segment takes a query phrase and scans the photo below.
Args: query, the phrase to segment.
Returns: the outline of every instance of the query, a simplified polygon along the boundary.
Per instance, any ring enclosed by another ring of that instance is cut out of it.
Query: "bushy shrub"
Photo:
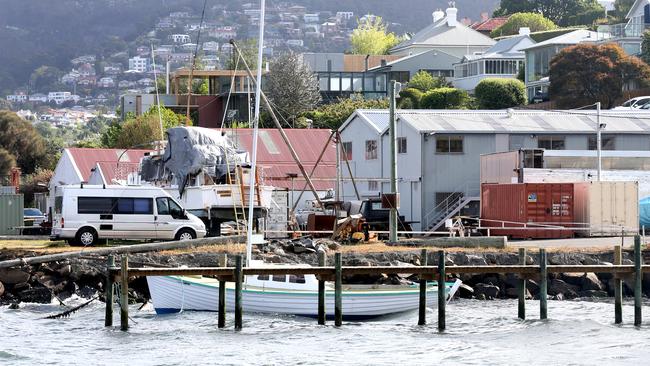
[[[509,108],[526,104],[527,100],[525,84],[522,81],[515,79],[488,78],[481,81],[475,89],[475,95],[478,101],[480,109],[500,109]]]
[[[463,108],[469,99],[469,97],[466,91],[454,88],[437,88],[439,89],[434,89],[424,94],[421,99],[419,106],[423,109],[450,109]]]
[[[402,109],[415,109],[419,108],[420,101],[424,93],[418,89],[412,88],[406,88],[400,92],[400,97],[398,100],[398,107]]]

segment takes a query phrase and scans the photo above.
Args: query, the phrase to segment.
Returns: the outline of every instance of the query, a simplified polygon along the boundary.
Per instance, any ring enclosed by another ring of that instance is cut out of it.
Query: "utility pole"
[[[399,201],[398,197],[397,178],[396,139],[396,122],[395,115],[396,91],[398,84],[395,80],[391,80],[389,86],[389,130],[390,152],[390,161],[391,171],[390,187],[393,198],[393,203],[390,208],[389,235],[389,242],[394,243],[398,242],[397,227],[398,229],[398,217],[397,206]]]
[[[600,121],[601,107],[601,102],[596,102],[597,118],[597,179],[599,183],[601,181],[602,163],[602,133],[601,135],[602,126]]]

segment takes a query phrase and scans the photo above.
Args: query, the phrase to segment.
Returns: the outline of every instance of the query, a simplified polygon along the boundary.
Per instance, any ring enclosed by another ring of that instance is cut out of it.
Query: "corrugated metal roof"
[[[580,43],[587,41],[598,41],[598,33],[584,29],[579,29],[547,40],[530,46],[522,49],[522,51],[543,47],[549,45],[572,45]]]
[[[437,45],[449,45],[456,46],[469,45],[474,46],[478,45],[489,46],[493,45],[495,41],[483,34],[458,22],[457,26],[449,26],[446,17],[438,21],[429,25],[423,29],[419,31],[409,39],[399,44],[391,49],[392,52],[413,45],[425,45],[434,47]]]
[[[87,181],[91,174],[91,170],[96,166],[98,162],[111,163],[117,163],[119,158],[120,163],[139,163],[141,158],[147,153],[154,151],[153,150],[135,149],[131,150],[117,149],[73,148],[67,148],[73,160],[73,165],[74,163],[82,175],[83,181]],[[109,171],[103,170],[105,177],[109,176],[116,177],[116,172],[109,170],[115,170],[112,168],[117,168],[117,164],[111,165],[107,163],[106,168]]]
[[[139,161],[137,162],[127,162],[121,161],[118,163],[117,161],[105,162],[107,161],[97,162],[97,165],[101,170],[103,176],[107,184],[115,184],[114,180],[127,180],[129,174],[139,172],[140,165]]]
[[[284,188],[291,188],[291,179],[286,176],[290,173],[297,174],[299,178],[294,178],[294,186],[297,190],[302,188],[304,180],[289,150],[277,129],[259,129],[257,160],[258,165],[263,168],[262,176],[266,184]],[[306,170],[309,174],[315,164],[332,131],[325,129],[285,129],[288,138]],[[336,175],[336,146],[332,139],[314,174],[314,184],[318,190],[325,190],[333,188],[336,183],[332,180],[325,181],[321,179],[333,179]],[[240,149],[250,152],[252,151],[253,133],[252,129],[225,130],[231,139]]]
[[[595,111],[582,110],[560,111],[520,111],[516,110],[509,112],[505,110],[398,110],[396,114],[400,123],[407,123],[420,132],[435,132],[492,133],[498,132],[525,133],[595,133],[597,129],[597,117]],[[607,123],[603,133],[633,133],[650,134],[650,112],[605,111],[601,113],[600,123]],[[382,133],[386,132],[388,125],[388,110],[357,110],[347,122],[358,116]],[[340,127],[344,129],[347,123]]]

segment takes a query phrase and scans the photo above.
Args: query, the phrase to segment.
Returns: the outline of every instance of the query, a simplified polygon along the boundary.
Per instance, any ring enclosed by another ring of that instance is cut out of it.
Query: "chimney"
[[[446,9],[446,13],[448,26],[452,27],[456,27],[458,24],[457,15],[457,11],[458,11],[455,7],[451,7]]]
[[[531,32],[529,27],[520,27],[519,30],[519,35],[530,35]]]
[[[442,10],[438,9],[432,13],[433,21],[433,23],[437,23],[439,21],[444,18],[445,14]]]
[[[482,12],[480,16],[481,16],[481,20],[483,21],[487,21],[489,18],[489,14],[486,12]]]
[[[380,63],[381,65],[381,67],[383,67],[387,66],[387,62],[386,59],[381,59]]]

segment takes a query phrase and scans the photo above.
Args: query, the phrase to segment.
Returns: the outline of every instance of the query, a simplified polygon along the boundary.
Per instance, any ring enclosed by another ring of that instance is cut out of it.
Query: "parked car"
[[[622,105],[614,108],[611,110],[623,110],[638,109],[649,103],[650,103],[650,96],[640,96],[638,97],[632,98],[623,103]]]
[[[532,99],[532,102],[535,103],[540,103],[545,102],[550,100],[548,92],[545,92],[537,91]]]
[[[94,245],[99,239],[172,240],[187,240],[206,236],[205,224],[197,217],[189,213],[163,189],[157,187],[141,186],[109,186],[74,185],[56,188],[54,216],[51,240],[65,239],[71,245]]]
[[[24,208],[23,212],[24,216],[24,224],[23,224],[26,228],[21,232],[24,234],[41,234],[45,233],[48,229],[42,226],[47,221],[46,217],[39,209],[35,208]]]

